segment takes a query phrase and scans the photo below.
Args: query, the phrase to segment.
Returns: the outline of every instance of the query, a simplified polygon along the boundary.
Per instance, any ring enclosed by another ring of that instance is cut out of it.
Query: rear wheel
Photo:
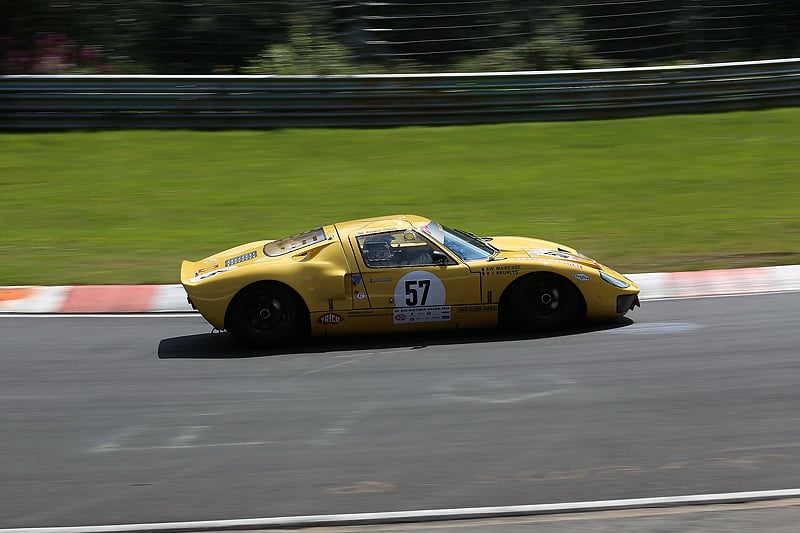
[[[549,273],[538,273],[520,279],[507,289],[508,293],[507,300],[502,304],[503,322],[516,331],[547,330],[557,329],[576,322],[580,319],[583,301],[577,288],[563,277]]]
[[[260,347],[280,345],[299,338],[306,330],[307,314],[304,306],[297,296],[280,284],[267,282],[255,284],[245,288],[231,302],[226,319],[226,328],[236,339],[245,344]]]

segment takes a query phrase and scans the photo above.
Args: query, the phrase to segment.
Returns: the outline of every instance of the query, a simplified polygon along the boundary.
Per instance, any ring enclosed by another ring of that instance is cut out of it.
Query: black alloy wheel
[[[558,275],[550,273],[539,273],[524,277],[513,284],[509,289],[508,301],[503,306],[503,319],[506,324],[519,331],[544,330],[551,330],[560,328],[577,322],[580,317],[582,300],[578,290],[570,281]]]
[[[238,340],[248,345],[261,347],[279,345],[300,337],[305,327],[304,318],[308,317],[301,302],[291,291],[276,283],[265,282],[249,286],[241,291],[234,299],[230,305],[226,321],[226,329]]]

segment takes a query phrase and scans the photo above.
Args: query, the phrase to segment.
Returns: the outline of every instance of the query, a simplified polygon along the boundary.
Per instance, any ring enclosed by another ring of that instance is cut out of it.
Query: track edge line
[[[123,533],[243,530],[256,528],[295,529],[306,527],[341,526],[455,520],[498,518],[521,516],[593,512],[655,507],[675,507],[679,506],[741,503],[796,498],[800,497],[800,489],[775,490],[692,495],[546,504],[406,511],[326,515],[316,515],[186,522],[148,523],[139,524],[0,529],[0,533]]]

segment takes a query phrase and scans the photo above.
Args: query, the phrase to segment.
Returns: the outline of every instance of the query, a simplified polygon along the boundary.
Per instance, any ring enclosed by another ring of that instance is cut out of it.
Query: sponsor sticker
[[[565,265],[579,270],[583,270],[583,266],[577,263],[570,261],[562,259],[549,259],[538,256],[537,257],[519,258],[515,258],[515,260],[520,261],[535,261],[547,264],[550,263],[556,263]]]
[[[372,235],[377,233],[381,233],[395,231],[399,228],[393,227],[389,226],[391,227],[375,228],[366,230],[362,230],[355,233],[356,236],[368,235]]]
[[[516,275],[519,273],[520,265],[500,265],[498,266],[493,266],[481,268],[481,276],[507,275]]]
[[[567,261],[559,261],[562,263],[566,265],[576,269],[581,270],[583,269],[583,266],[579,264]]]
[[[211,266],[205,267],[198,269],[196,273],[197,275],[202,274],[211,270],[213,270],[219,268],[219,264],[217,263]]]
[[[355,286],[359,286],[363,282],[363,278],[362,275],[358,274],[353,274],[351,280],[352,278],[352,284]]]
[[[332,313],[327,313],[321,316],[318,320],[319,323],[325,325],[336,325],[341,323],[345,320],[340,314],[330,312]]]
[[[476,313],[493,312],[497,312],[499,306],[495,305],[488,304],[486,305],[478,305],[464,306],[460,306],[456,308],[456,312],[461,313]]]
[[[545,255],[562,259],[572,260],[579,259],[571,254],[564,252],[546,249],[533,249],[531,250],[527,250],[527,253],[532,256],[535,255]]]
[[[416,323],[439,322],[451,320],[451,306],[427,306],[425,307],[417,307],[395,308],[393,314],[393,320],[394,324],[411,324]]]
[[[591,280],[591,278],[589,275],[582,273],[577,273],[579,274],[574,274],[574,278],[582,282],[586,282]]]
[[[223,268],[216,270],[204,273],[199,274],[189,279],[190,282],[198,282],[228,271],[238,268],[235,266],[228,266],[230,267]]]

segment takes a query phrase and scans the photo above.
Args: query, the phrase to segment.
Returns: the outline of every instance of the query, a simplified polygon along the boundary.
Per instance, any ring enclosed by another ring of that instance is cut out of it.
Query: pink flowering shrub
[[[80,45],[63,34],[47,34],[37,38],[32,42],[22,42],[9,37],[0,37],[0,73],[13,74],[59,74],[82,73],[110,73],[114,71],[113,67],[104,56],[101,47],[90,45]]]

